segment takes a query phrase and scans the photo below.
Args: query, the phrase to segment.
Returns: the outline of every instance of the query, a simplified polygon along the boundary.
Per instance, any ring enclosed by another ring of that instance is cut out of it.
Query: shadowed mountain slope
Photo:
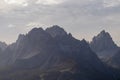
[[[10,44],[4,52],[4,54],[7,54],[4,57],[5,61],[4,62],[9,68],[0,70],[0,79],[3,80],[25,80],[37,78],[39,78],[35,80],[67,80],[93,80],[114,80],[114,79],[111,73],[105,65],[101,62],[97,56],[91,49],[89,46],[89,44],[84,40],[81,41],[76,39],[69,33],[65,32],[65,30],[60,27],[56,25],[52,26],[54,27],[46,28],[48,29],[44,30],[41,28],[35,28],[33,29],[25,35],[20,35],[17,41],[11,45]],[[27,76],[23,75],[26,74],[27,74]],[[6,58],[7,56],[7,60]]]

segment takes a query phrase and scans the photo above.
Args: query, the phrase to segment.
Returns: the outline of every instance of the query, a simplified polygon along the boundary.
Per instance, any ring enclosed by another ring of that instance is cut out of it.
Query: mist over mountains
[[[94,37],[92,42],[90,43],[83,39],[84,40],[79,40],[74,38],[71,33],[67,33],[64,29],[57,25],[55,25],[51,27],[44,30],[41,28],[34,28],[26,34],[20,34],[16,42],[10,45],[6,45],[5,43],[0,43],[0,71],[0,80],[119,80],[119,74],[120,76],[119,67],[120,63],[119,62],[119,47],[113,42],[112,38],[108,32],[102,31],[98,36]],[[118,70],[113,66],[118,66],[117,68]],[[114,57],[117,56],[118,58]]]

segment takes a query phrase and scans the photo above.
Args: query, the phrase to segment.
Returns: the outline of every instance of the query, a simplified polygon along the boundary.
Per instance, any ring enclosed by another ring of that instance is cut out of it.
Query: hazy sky
[[[69,32],[71,32],[76,38],[80,39],[84,38],[87,40],[91,40],[94,35],[98,34],[101,30],[105,29],[107,31],[111,34],[115,42],[120,45],[120,0],[0,0],[0,40],[9,43],[14,42],[17,38],[17,37],[20,33],[24,33],[28,32],[31,28],[36,27],[44,27],[42,28],[48,27],[55,24],[59,25]]]

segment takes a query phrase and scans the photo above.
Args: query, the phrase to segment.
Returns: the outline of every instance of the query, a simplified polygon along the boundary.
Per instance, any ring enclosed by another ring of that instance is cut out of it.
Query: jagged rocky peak
[[[46,33],[47,31],[50,35],[51,34],[52,37],[60,36],[64,36],[68,34],[67,33],[64,29],[57,25],[53,25],[52,27],[46,29]]]
[[[100,33],[100,34],[104,34],[109,33],[107,32],[104,30],[103,29]]]
[[[85,45],[89,46],[89,43],[84,39],[82,39],[81,42],[84,46]]]
[[[26,36],[27,36],[31,39],[37,40],[46,39],[51,37],[51,35],[46,32],[46,31],[41,28],[34,28],[29,32],[28,33]]]
[[[18,37],[17,42],[19,42],[24,39],[25,35],[24,34],[20,34]]]
[[[27,33],[30,34],[39,34],[44,32],[45,31],[41,28],[33,28],[32,30]]]
[[[98,34],[97,38],[101,38],[112,39],[111,35],[109,33],[104,30],[99,33],[101,34]],[[96,39],[96,38],[95,37],[95,39]]]
[[[104,30],[102,31],[96,36],[95,36],[90,44],[90,45],[93,50],[93,51],[98,52],[106,50],[109,50],[114,49],[118,47],[114,42],[110,34]]]

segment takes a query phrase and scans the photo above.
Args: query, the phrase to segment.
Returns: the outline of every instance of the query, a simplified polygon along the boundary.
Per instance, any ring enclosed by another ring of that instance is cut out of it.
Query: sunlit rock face
[[[99,34],[93,38],[92,42],[90,44],[91,49],[95,52],[96,52],[99,57],[103,59],[107,59],[112,56],[118,51],[118,47],[114,42],[112,38],[108,32],[105,32],[104,30],[99,33],[101,34]]]

